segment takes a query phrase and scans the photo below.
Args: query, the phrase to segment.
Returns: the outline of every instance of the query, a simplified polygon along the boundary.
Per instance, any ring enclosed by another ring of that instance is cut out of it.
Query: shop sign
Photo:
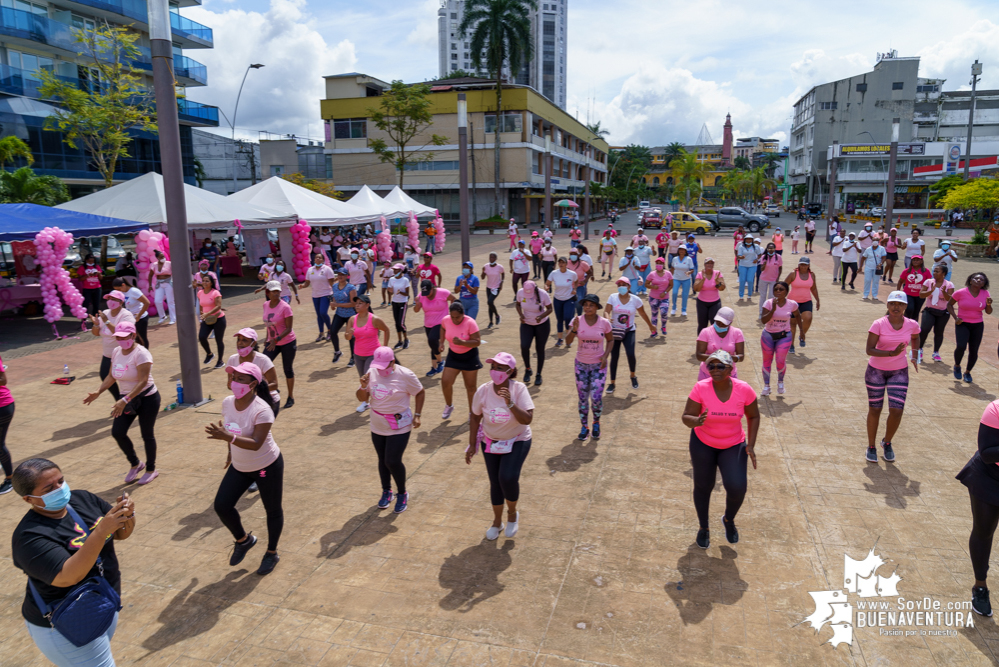
[[[887,155],[890,153],[890,144],[860,144],[856,145],[840,145],[840,156]],[[896,155],[925,155],[925,143],[898,143]]]
[[[917,186],[896,186],[894,190],[895,194],[913,194],[926,192],[928,190],[928,186],[924,185],[919,185]]]

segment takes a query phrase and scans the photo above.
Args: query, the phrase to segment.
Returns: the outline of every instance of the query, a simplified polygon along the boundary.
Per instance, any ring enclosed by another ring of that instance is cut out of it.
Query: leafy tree
[[[43,82],[39,92],[44,98],[58,99],[60,104],[46,120],[46,129],[63,132],[63,139],[70,147],[86,149],[92,163],[104,180],[106,188],[111,186],[119,160],[129,157],[128,146],[132,140],[131,132],[138,130],[157,132],[155,115],[150,92],[143,84],[142,77],[134,73],[132,62],[142,57],[139,47],[135,44],[141,35],[126,27],[114,26],[105,22],[91,31],[74,30],[75,42],[80,45],[79,55],[84,57],[86,65],[100,73],[90,90],[82,90],[59,79],[50,71],[42,70],[38,73]]]
[[[530,16],[538,7],[537,0],[466,0],[464,14],[458,29],[462,37],[470,39],[471,64],[478,70],[487,70],[495,81],[496,101],[496,131],[494,135],[494,201],[495,213],[500,211],[500,127],[502,115],[502,75],[505,65],[513,72],[519,71],[523,63],[530,62],[533,57],[533,41]]]
[[[602,122],[598,121],[592,124],[588,124],[587,127],[592,133],[598,137],[602,138],[606,137],[610,135],[610,131],[607,129],[601,127],[601,123]]]
[[[798,184],[794,185],[791,191],[792,198],[796,198],[800,203],[805,201],[804,200],[807,196],[807,191],[808,189],[806,184]]]
[[[398,80],[392,82],[390,89],[380,97],[381,107],[368,110],[371,120],[378,129],[386,133],[395,144],[391,147],[381,138],[369,141],[369,146],[380,158],[382,162],[391,164],[399,171],[399,187],[403,188],[404,176],[408,165],[433,160],[434,152],[421,152],[430,144],[438,146],[448,144],[446,137],[433,134],[428,142],[416,148],[407,148],[413,139],[434,123],[429,96],[431,87],[427,84],[420,84],[409,86]]]
[[[673,142],[665,147],[665,156],[666,166],[669,168],[674,160],[686,154],[686,151],[681,143],[677,142]]]
[[[698,153],[686,153],[678,159],[674,160],[672,164],[672,173],[676,188],[684,193],[684,209],[689,210],[690,202],[692,197],[699,197],[703,187],[703,179],[708,175],[708,170],[703,162],[698,159]]]
[[[752,167],[750,160],[746,157],[742,155],[734,157],[733,164],[736,169],[745,170],[751,169]]]
[[[342,200],[346,199],[343,192],[335,190],[335,187],[331,184],[314,179],[307,179],[300,171],[282,175],[283,179],[322,195],[335,199]]]
[[[55,176],[47,175],[37,175],[30,167],[23,167],[12,172],[6,171],[0,171],[0,203],[28,203],[49,206],[53,206],[70,200],[68,189],[61,179]]]
[[[475,78],[479,76],[475,72],[471,72],[461,69],[452,71],[431,81],[439,81],[460,78]]]
[[[943,207],[950,210],[957,209],[967,209],[990,210],[999,208],[999,180],[988,178],[975,178],[966,183],[950,189],[942,201]]]
[[[34,162],[33,156],[27,144],[19,138],[13,135],[0,138],[0,170],[6,164],[20,158],[24,158],[29,166]]]
[[[207,173],[202,162],[196,156],[193,159],[195,179],[199,188],[203,187],[203,182],[207,177]]]
[[[747,172],[747,186],[749,195],[754,201],[758,201],[765,194],[771,192],[776,186],[776,182],[772,179],[767,177],[764,167],[757,167]]]
[[[929,187],[930,194],[929,201],[931,205],[936,205],[944,199],[952,189],[962,186],[966,183],[961,175],[949,175],[942,178],[934,184]]]

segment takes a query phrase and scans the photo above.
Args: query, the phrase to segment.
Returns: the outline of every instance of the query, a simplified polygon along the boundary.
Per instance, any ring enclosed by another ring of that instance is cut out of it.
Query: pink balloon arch
[[[311,262],[312,245],[309,240],[311,231],[311,227],[305,220],[301,220],[294,225],[290,229],[293,241],[293,258],[295,274],[299,281],[304,281]]]
[[[70,275],[63,267],[67,251],[73,241],[73,235],[56,227],[47,227],[36,234],[35,243],[37,256],[42,266],[40,283],[44,306],[44,318],[52,325],[54,334],[59,337],[55,322],[64,315],[60,298],[69,306],[72,314],[81,320],[86,320],[88,315],[83,305],[83,296],[71,282]]]
[[[393,258],[392,242],[390,229],[385,217],[380,218],[382,231],[378,233],[376,240],[377,254],[380,261],[387,261],[392,262]]]
[[[408,222],[407,221],[408,245],[410,246],[415,250],[419,250],[419,240],[420,226],[414,213],[410,211]]]
[[[160,250],[170,260],[169,240],[165,234],[148,230],[142,230],[136,236],[136,254],[135,265],[138,272],[137,283],[140,290],[150,300],[149,314],[154,315],[158,314],[155,305],[155,300],[153,295],[154,287],[148,280],[149,270],[156,261],[155,251]]]
[[[443,252],[445,245],[445,240],[446,232],[443,220],[439,215],[439,211],[435,211],[436,217],[433,223],[437,231],[435,238],[435,255]]]

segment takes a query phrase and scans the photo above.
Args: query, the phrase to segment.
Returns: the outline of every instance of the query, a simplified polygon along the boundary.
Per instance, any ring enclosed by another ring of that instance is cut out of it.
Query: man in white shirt
[[[843,253],[843,243],[845,239],[841,236],[837,234],[832,237],[830,254],[832,255],[833,263],[833,284],[838,283],[841,271],[841,265]]]
[[[946,280],[950,280],[952,272],[953,262],[958,261],[955,251],[951,248],[951,244],[949,240],[943,240],[939,249],[934,252],[933,257],[934,264],[940,263],[946,265],[947,271]]]
[[[858,272],[859,252],[859,243],[854,232],[849,232],[847,238],[842,244],[843,249],[841,281],[841,290],[845,291],[847,271],[852,270],[850,281],[850,285],[851,289],[855,289],[854,283]]]

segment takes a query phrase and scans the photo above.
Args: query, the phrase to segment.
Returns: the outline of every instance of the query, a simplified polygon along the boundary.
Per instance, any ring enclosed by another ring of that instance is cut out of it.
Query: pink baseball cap
[[[121,291],[115,290],[105,294],[103,298],[107,300],[111,300],[112,299],[120,301],[123,304],[125,300],[125,295]]]
[[[516,359],[512,354],[505,352],[499,352],[492,357],[486,360],[486,363],[495,363],[506,366],[512,369],[516,367]]]
[[[233,337],[241,336],[256,341],[258,340],[258,333],[253,329],[248,327],[240,330]]]
[[[395,361],[395,355],[392,348],[385,346],[380,346],[375,351],[370,366],[379,370],[384,370]]]
[[[397,263],[392,266],[393,271],[394,270],[403,270],[406,268],[403,264],[399,263]]]
[[[263,381],[263,376],[259,368],[256,364],[249,362],[244,362],[234,367],[228,365],[225,370],[228,374],[241,373],[252,375],[258,383]]]
[[[136,328],[134,324],[130,322],[121,322],[116,325],[115,330],[113,335],[116,337],[123,338],[135,333],[136,333]]]

